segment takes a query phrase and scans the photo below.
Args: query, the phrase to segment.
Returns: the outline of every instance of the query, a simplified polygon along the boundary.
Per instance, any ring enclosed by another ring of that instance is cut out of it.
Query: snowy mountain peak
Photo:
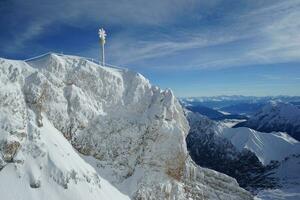
[[[285,119],[291,121],[299,121],[300,123],[300,109],[296,106],[291,104],[278,101],[270,101],[267,105],[263,107],[261,112],[265,114],[272,113],[273,115],[277,114],[284,118]]]
[[[137,199],[177,199],[181,200],[202,198],[209,199],[252,199],[251,195],[240,187],[234,179],[214,171],[198,167],[189,158],[186,147],[185,140],[189,127],[180,105],[171,90],[162,90],[150,84],[148,80],[138,73],[125,69],[104,67],[81,57],[52,54],[48,54],[26,61],[0,60],[0,106],[1,110],[0,145],[1,156],[0,189],[4,186],[9,178],[11,185],[15,184],[22,189],[27,199],[39,199],[53,191],[59,191],[54,199],[85,199],[124,199],[128,198]],[[5,194],[14,198],[18,198],[15,193],[1,190]],[[69,143],[79,152],[75,151]],[[87,193],[82,191],[92,191]]]

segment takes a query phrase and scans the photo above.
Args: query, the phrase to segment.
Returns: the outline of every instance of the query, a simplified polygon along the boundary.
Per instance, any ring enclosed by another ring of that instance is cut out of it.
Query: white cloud
[[[79,0],[54,0],[41,3],[39,0],[29,0],[23,1],[13,0],[8,4],[6,5],[7,13],[6,18],[8,23],[15,24],[16,29],[24,24],[24,27],[22,31],[15,32],[12,44],[5,50],[10,51],[17,50],[23,46],[26,42],[34,39],[38,36],[47,33],[50,27],[63,25],[67,25],[75,27],[84,28],[89,25],[95,23],[112,25],[124,27],[129,26],[139,26],[143,25],[160,26],[176,22],[177,17],[193,11],[200,6],[210,7],[220,0],[214,0],[209,3],[205,3],[205,1],[189,0],[154,0],[150,1],[132,0],[112,0],[108,1],[90,0],[85,1]]]
[[[300,61],[300,2],[296,0],[276,1],[268,1],[264,4],[258,2],[248,1],[254,6],[239,12],[229,12],[224,15],[219,23],[200,26],[203,13],[214,16],[214,12],[218,12],[218,6],[229,2],[219,0],[209,1],[185,0],[163,0],[143,1],[137,0],[103,1],[91,0],[87,1],[71,0],[62,1],[54,0],[42,5],[36,0],[19,1],[14,0],[11,14],[6,17],[14,22],[14,12],[21,12],[17,17],[18,22],[22,18],[29,20],[24,30],[16,33],[13,41],[7,42],[4,48],[7,52],[21,50],[25,44],[50,31],[51,27],[66,25],[84,28],[92,24],[98,23],[107,24],[122,28],[120,32],[108,37],[107,52],[110,56],[110,61],[114,64],[130,65],[137,62],[155,58],[164,59],[164,67],[178,69],[189,69],[218,68],[257,64],[264,64],[295,61]],[[187,15],[195,17],[195,27],[190,28],[179,27],[170,31],[166,29],[175,25],[178,19]],[[199,56],[190,57],[184,64],[176,62],[188,51],[199,52]],[[83,50],[83,54],[98,58],[98,46],[92,46],[88,51]],[[146,26],[153,27],[153,33],[136,35],[141,32],[139,29]],[[234,42],[242,44],[234,46]],[[168,60],[171,55],[172,59]]]
[[[182,52],[182,51],[206,47],[228,43],[244,37],[242,36],[237,36],[217,37],[212,34],[212,35],[195,36],[194,33],[190,33],[190,35],[186,34],[181,38],[176,37],[171,39],[165,40],[140,41],[135,39],[121,36],[117,38],[113,38],[110,46],[110,51],[113,55],[111,56],[113,61],[119,64],[126,64],[131,63],[135,61],[142,60],[155,57],[162,57],[173,54]]]
[[[259,64],[263,64],[282,63],[294,61],[300,61],[300,2],[296,1],[286,1],[265,6],[237,17],[231,24],[219,30],[218,27],[212,27],[208,33],[201,30],[188,30],[182,37],[169,39],[165,42],[158,39],[145,42],[141,41],[128,41],[126,37],[122,41],[117,39],[112,48],[116,53],[114,57],[117,63],[132,63],[138,60],[171,55],[175,53],[184,53],[184,51],[194,49],[199,51],[200,56],[187,60],[185,66],[173,64],[163,67],[191,69],[200,68],[217,68]],[[241,42],[245,43],[244,45],[228,48],[228,52],[219,52],[215,49],[201,49],[201,48],[219,45],[224,45],[231,42]],[[204,55],[200,54],[205,51]]]

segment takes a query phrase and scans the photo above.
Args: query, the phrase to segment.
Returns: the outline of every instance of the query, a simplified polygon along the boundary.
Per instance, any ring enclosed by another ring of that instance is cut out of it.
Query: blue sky
[[[136,0],[89,0],[85,1],[77,0],[54,0],[50,1],[32,0],[1,0],[0,5],[0,57],[16,59],[26,59],[50,51],[72,54],[95,58],[99,58],[99,51],[97,29],[102,26],[107,30],[108,36],[106,46],[106,61],[111,64],[123,66],[139,72],[149,78],[152,83],[164,88],[171,88],[177,96],[196,96],[233,95],[237,94],[262,96],[267,95],[300,95],[300,0],[167,0],[154,0],[150,1]]]

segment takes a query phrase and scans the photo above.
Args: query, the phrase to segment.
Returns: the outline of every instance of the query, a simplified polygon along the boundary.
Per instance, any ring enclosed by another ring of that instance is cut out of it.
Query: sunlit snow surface
[[[103,178],[99,177],[93,167],[86,163],[75,151],[70,144],[54,126],[44,117],[42,129],[38,129],[35,125],[33,117],[33,113],[29,113],[30,117],[28,128],[35,130],[25,143],[17,156],[17,160],[24,160],[23,164],[9,164],[0,172],[0,187],[1,199],[17,200],[20,199],[47,199],[51,200],[64,199],[72,199],[76,200],[87,199],[109,199],[125,200],[129,198],[120,192]],[[40,184],[39,188],[32,188],[30,184]]]
[[[79,57],[53,54],[48,54],[26,62],[0,59],[0,154],[0,191],[2,199],[22,199],[26,200],[53,199],[71,200],[76,199],[145,199],[176,199],[180,200],[195,199],[249,200],[253,197],[246,191],[239,187],[235,179],[214,171],[196,166],[191,160],[186,149],[185,138],[189,128],[188,124],[181,107],[171,90],[163,90],[151,85],[147,79],[140,74],[124,69],[116,69],[104,67]]]
[[[222,136],[230,140],[232,144],[240,150],[245,148],[255,153],[256,155],[263,164],[267,164],[273,160],[279,161],[283,160],[286,156],[294,154],[300,154],[300,143],[287,134],[279,132],[265,133],[256,131],[249,128],[241,127],[239,128],[228,128],[224,129],[221,133]]]
[[[286,157],[293,154],[300,154],[300,142],[296,140],[287,134],[286,133],[278,132],[267,133],[256,131],[247,127],[231,128],[225,123],[215,122],[197,113],[193,113],[187,110],[187,113],[192,128],[199,129],[199,134],[206,134],[201,130],[209,130],[217,135],[227,139],[240,151],[245,148],[255,153],[259,160],[264,164],[269,164],[271,160],[282,161]]]

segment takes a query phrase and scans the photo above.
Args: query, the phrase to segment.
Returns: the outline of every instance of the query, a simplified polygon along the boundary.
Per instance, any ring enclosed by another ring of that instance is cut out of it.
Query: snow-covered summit
[[[279,131],[287,133],[296,139],[300,141],[300,110],[297,106],[287,103],[276,101],[271,101],[258,112],[246,121],[236,125],[236,127],[240,127],[245,126],[259,131],[266,132]]]
[[[1,168],[0,191],[10,198],[19,198],[13,191],[5,191],[4,186],[11,179],[10,185],[16,185],[22,189],[26,199],[42,199],[50,192],[57,194],[53,199],[82,199],[82,195],[87,199],[157,199],[252,199],[251,195],[239,187],[235,180],[223,174],[210,170],[198,167],[192,162],[187,153],[185,139],[189,127],[180,105],[171,90],[161,90],[157,87],[151,85],[147,79],[141,75],[126,69],[117,69],[100,66],[95,63],[80,57],[55,54],[48,54],[26,62],[0,59],[0,107],[1,111],[0,144],[1,157],[0,162]],[[68,142],[72,144],[75,149],[85,155],[80,157]]]
[[[54,91],[54,88],[38,87],[29,88],[32,80],[37,84],[42,84],[41,79],[48,80],[40,72],[26,62],[0,59],[0,150],[1,154],[0,159],[0,190],[2,199],[42,199],[46,198],[55,200],[60,199],[120,199],[124,200],[129,198],[120,192],[108,182],[97,174],[96,170],[87,163],[76,153],[71,145],[57,129],[44,113],[46,99],[51,97],[48,92]],[[54,55],[49,55],[49,59]]]

